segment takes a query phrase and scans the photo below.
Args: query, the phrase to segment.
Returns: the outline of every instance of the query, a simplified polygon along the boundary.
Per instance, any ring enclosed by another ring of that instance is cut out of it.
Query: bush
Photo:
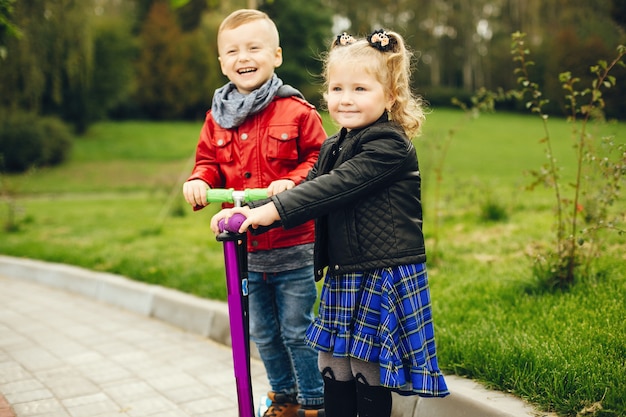
[[[71,149],[72,141],[70,130],[61,120],[53,117],[41,117],[31,113],[18,112],[0,117],[0,170],[7,172],[18,173],[23,172],[32,167],[52,165],[57,165],[65,161]]]
[[[67,158],[71,149],[73,142],[69,127],[59,119],[54,117],[44,117],[39,120],[39,125],[42,130],[44,135],[41,139],[41,152],[42,154],[41,165],[47,165],[51,166],[58,165],[64,162]]]

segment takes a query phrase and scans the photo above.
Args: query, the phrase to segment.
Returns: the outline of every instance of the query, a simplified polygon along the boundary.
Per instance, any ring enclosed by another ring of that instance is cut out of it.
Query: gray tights
[[[380,385],[380,370],[378,362],[368,362],[348,357],[334,357],[331,353],[323,352],[319,352],[318,361],[318,366],[323,375],[325,369],[330,368],[334,375],[334,379],[338,381],[348,381],[356,379],[363,383],[372,386]]]

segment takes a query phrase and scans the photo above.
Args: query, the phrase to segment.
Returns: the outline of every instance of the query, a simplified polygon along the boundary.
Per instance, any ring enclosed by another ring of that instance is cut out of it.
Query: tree
[[[7,54],[5,42],[10,37],[17,37],[21,34],[18,28],[13,22],[12,17],[14,10],[14,4],[17,0],[0,0],[0,59],[5,59]]]
[[[16,3],[13,17],[23,34],[19,39],[9,39],[6,45],[12,58],[0,73],[0,107],[13,110],[22,110],[47,115],[56,115],[73,124],[76,132],[84,132],[90,123],[103,117],[126,94],[132,74],[128,71],[133,52],[129,26],[124,13],[128,10],[121,6],[115,7],[107,3],[102,3],[102,8],[96,9],[94,0],[74,1],[29,0]]]
[[[130,98],[132,85],[134,80],[134,73],[133,60],[137,53],[137,46],[135,40],[132,36],[129,22],[113,16],[100,19],[94,26],[94,61],[91,84],[87,94],[85,113],[89,122],[107,118],[112,110],[116,109]]]
[[[626,0],[612,0],[611,5],[611,16],[615,23],[623,29],[621,30],[626,30]]]
[[[216,2],[216,0],[209,1],[205,0],[170,0],[171,5],[177,16],[180,27],[183,32],[189,32],[194,31],[200,28],[202,22],[202,18],[205,12],[212,10],[215,6],[210,3]]]
[[[87,0],[79,2],[70,1],[31,0],[16,2],[14,12],[14,20],[24,34],[19,39],[11,38],[7,40],[7,51],[13,57],[0,74],[0,107],[15,109],[19,108],[40,113],[58,114],[66,118],[64,97],[70,96],[82,100],[91,80],[92,60],[92,35],[90,25],[93,14],[93,0]]]
[[[277,73],[285,83],[299,89],[309,101],[316,102],[320,97],[320,82],[321,66],[320,53],[327,50],[333,36],[331,32],[332,20],[332,12],[319,0],[276,0],[271,2],[266,2],[259,8],[270,16],[276,24],[280,34],[281,46],[283,50],[283,64],[277,69]]]
[[[591,3],[587,0],[567,0],[548,2],[541,0],[376,0],[329,0],[329,5],[337,14],[337,21],[344,22],[340,29],[361,36],[375,28],[382,27],[395,30],[403,35],[419,60],[419,66],[414,78],[419,91],[427,90],[440,96],[435,98],[432,94],[425,98],[440,104],[450,104],[450,96],[467,96],[479,88],[514,87],[504,76],[512,71],[509,50],[511,33],[521,31],[528,34],[528,42],[541,58],[537,59],[535,71],[542,77],[551,77],[554,71],[548,71],[546,61],[553,57],[555,51],[560,52],[562,45],[556,43],[562,33],[571,29],[577,39],[585,43],[593,42],[600,46],[593,38],[599,39],[603,51],[614,49],[623,40],[626,9],[626,0],[598,0]],[[582,62],[593,62],[602,52],[598,51],[595,55],[583,57]],[[579,50],[569,49],[562,54],[579,54]],[[620,94],[617,88],[606,97]]]
[[[140,46],[140,52],[136,65],[137,89],[135,93],[135,99],[147,117],[155,119],[167,119],[181,116],[186,106],[185,98],[186,88],[190,82],[186,64],[192,52],[189,48],[177,23],[173,12],[165,1],[155,1],[152,6],[143,25],[139,36]]]
[[[180,80],[184,70],[184,65],[181,60],[180,44],[182,40],[182,34],[176,23],[174,15],[165,1],[157,1],[152,4],[139,36],[141,51],[136,64],[137,89],[135,93],[136,100],[147,116],[151,118],[169,118],[180,114],[184,107],[181,101],[177,99],[182,91]]]

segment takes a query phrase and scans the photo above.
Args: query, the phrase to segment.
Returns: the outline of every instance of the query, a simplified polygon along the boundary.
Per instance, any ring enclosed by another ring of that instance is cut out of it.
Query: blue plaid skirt
[[[381,385],[394,390],[403,395],[418,395],[426,397],[443,397],[449,394],[443,375],[439,369],[436,354],[430,294],[425,264],[411,264],[334,276],[327,274],[322,290],[318,316],[307,329],[306,340],[308,344],[319,351],[330,352],[339,357],[351,357],[370,362],[379,362],[381,373]]]

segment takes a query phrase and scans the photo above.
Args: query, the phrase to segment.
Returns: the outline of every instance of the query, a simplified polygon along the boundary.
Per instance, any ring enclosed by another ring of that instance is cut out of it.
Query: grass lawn
[[[428,116],[423,135],[415,141],[424,180],[425,230],[430,258],[429,269],[440,363],[446,372],[475,378],[496,389],[510,392],[567,417],[595,408],[585,416],[626,417],[626,241],[615,232],[602,235],[603,251],[591,267],[591,273],[567,291],[541,292],[532,273],[532,253],[553,243],[554,195],[549,189],[524,190],[532,179],[524,172],[542,167],[547,158],[540,140],[546,135],[538,117],[506,114],[485,115],[471,120],[459,111],[436,109]],[[106,123],[95,124],[85,136],[77,138],[71,159],[61,167],[33,171],[21,176],[1,176],[4,196],[0,203],[0,253],[64,263],[120,274],[141,281],[167,286],[204,297],[224,300],[226,296],[221,247],[207,227],[216,206],[194,213],[182,201],[182,183],[190,172],[201,122],[150,123],[144,122]],[[574,154],[571,125],[556,119],[548,122],[562,177],[574,178]],[[626,123],[591,127],[594,137],[614,135],[619,143],[626,143]],[[496,221],[484,215],[487,208],[498,208]],[[616,214],[626,212],[623,198],[614,207]],[[328,133],[335,129],[327,122]],[[625,229],[623,216],[619,227]]]

